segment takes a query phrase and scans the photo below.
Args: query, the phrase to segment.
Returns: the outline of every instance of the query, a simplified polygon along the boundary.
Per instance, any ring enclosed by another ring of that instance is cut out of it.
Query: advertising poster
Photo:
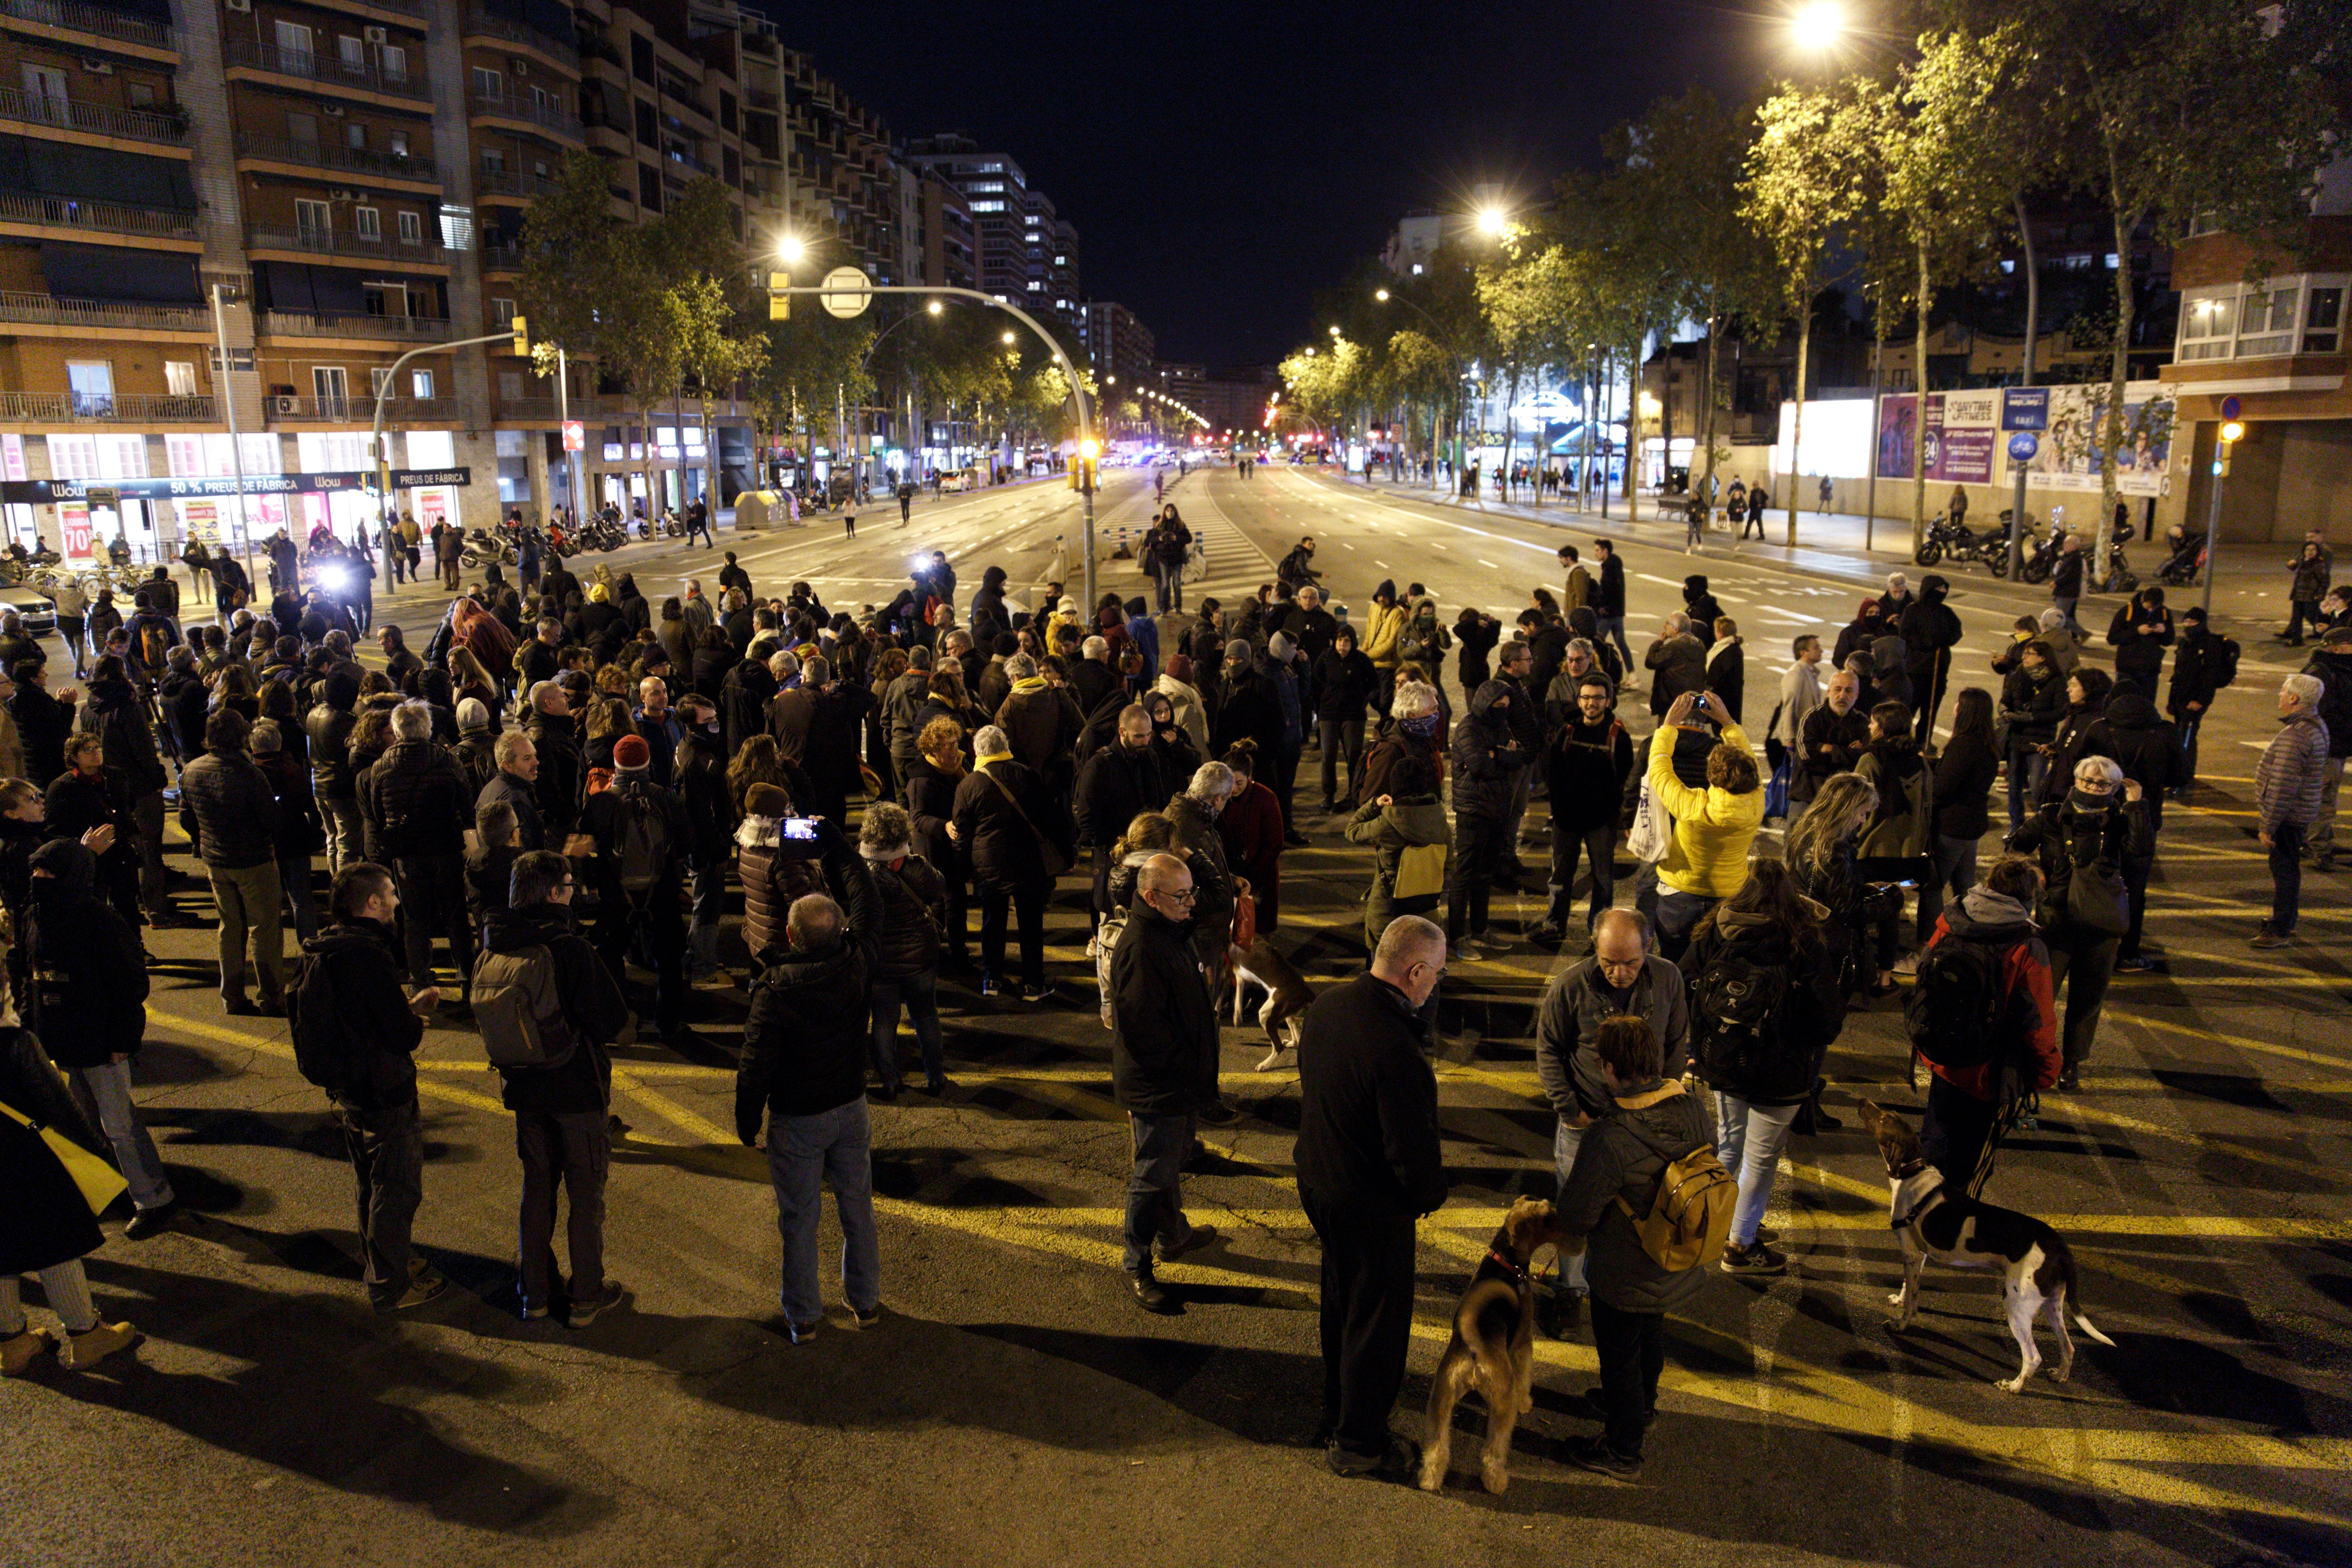
[[[1915,395],[1905,394],[1885,395],[1880,402],[1877,438],[1877,475],[1882,479],[1912,479],[1913,467],[1918,446],[1917,414]]]
[[[1922,462],[1929,482],[1986,484],[1993,478],[2000,404],[1998,390],[1930,394],[1926,400],[1925,418],[1920,417],[1916,395],[1889,395],[1881,401],[1879,436],[1879,478],[1911,479],[1915,461]]]
[[[58,508],[63,543],[62,554],[68,558],[89,559],[92,552],[92,524],[88,505],[79,502],[62,502]]]
[[[2043,489],[2096,493],[2103,491],[2104,456],[2097,443],[2106,418],[2107,385],[2051,387],[2046,434],[2027,467],[2029,486]],[[2155,382],[2126,384],[2123,411],[2124,441],[2116,483],[2119,494],[2146,497],[2170,493],[2170,445],[2175,421],[2175,403]],[[2005,474],[2014,475],[2005,453],[2002,459]]]
[[[221,542],[219,531],[220,510],[218,503],[211,501],[189,501],[179,503],[183,539],[200,539],[210,550],[217,548]]]

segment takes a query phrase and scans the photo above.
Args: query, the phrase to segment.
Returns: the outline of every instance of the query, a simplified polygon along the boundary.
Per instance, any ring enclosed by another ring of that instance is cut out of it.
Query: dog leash
[[[1532,1284],[1529,1269],[1518,1264],[1496,1248],[1490,1247],[1487,1258],[1501,1266],[1519,1288],[1529,1288]]]
[[[1941,1192],[1943,1183],[1940,1177],[1921,1194],[1920,1200],[1908,1210],[1890,1219],[1890,1229],[1898,1231],[1906,1227],[1920,1212]],[[1927,1163],[1923,1160],[1908,1163],[1896,1173],[1898,1180],[1906,1180],[1927,1168]]]

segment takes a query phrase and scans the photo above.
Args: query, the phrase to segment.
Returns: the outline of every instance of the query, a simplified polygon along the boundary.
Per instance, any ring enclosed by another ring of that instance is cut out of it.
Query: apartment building
[[[1110,395],[1121,389],[1154,384],[1155,341],[1152,333],[1123,305],[1108,301],[1087,302],[1079,318],[1081,335],[1093,372]]]
[[[1054,314],[1076,329],[1084,314],[1077,233],[1074,225],[1059,217],[1052,199],[1032,187],[1019,163],[1007,154],[984,151],[968,136],[950,133],[909,140],[903,157],[914,168],[938,179],[961,195],[971,224],[975,288],[1041,316]]]

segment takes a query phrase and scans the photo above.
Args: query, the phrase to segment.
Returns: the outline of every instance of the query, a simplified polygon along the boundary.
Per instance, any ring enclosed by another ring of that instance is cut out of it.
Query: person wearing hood
[[[2150,847],[2162,825],[2163,803],[2179,778],[2180,749],[2176,727],[2158,713],[2153,701],[2137,688],[2118,689],[2084,738],[2080,754],[2111,757],[2122,767],[2126,778],[2140,786],[2150,835]],[[2119,948],[2116,966],[2119,973],[2145,973],[2159,967],[2158,962],[2142,953],[2142,938],[2147,883],[2152,873],[2153,856],[2126,855],[2121,865],[2130,905],[2131,923]]]
[[[590,797],[581,813],[578,830],[594,842],[590,868],[597,894],[596,946],[615,983],[625,984],[624,960],[635,940],[642,937],[650,950],[656,974],[655,1016],[663,1042],[674,1049],[691,1049],[697,1039],[684,1021],[686,936],[679,909],[691,829],[677,794],[652,780],[650,748],[640,734],[627,733],[614,743],[614,777],[611,787]]]
[[[2042,804],[2063,799],[2075,763],[2094,752],[2094,728],[2104,712],[2114,689],[2111,679],[2105,670],[2093,667],[2080,667],[2064,680],[2067,704],[2052,742],[2049,765],[2040,797]]]
[[[1917,859],[1927,854],[1934,816],[1934,779],[1919,744],[1913,734],[1910,710],[1901,702],[1885,701],[1874,707],[1869,717],[1870,737],[1853,770],[1877,791],[1877,803],[1857,840],[1856,854],[1864,858]]]
[[[1396,669],[1402,658],[1401,643],[1408,620],[1408,610],[1400,602],[1393,579],[1382,579],[1372,595],[1372,608],[1359,648],[1375,670],[1380,684],[1376,702],[1384,712],[1394,685]],[[1434,606],[1431,606],[1431,620],[1434,622]]]
[[[1359,793],[1362,781],[1364,724],[1367,709],[1382,696],[1383,675],[1367,654],[1357,647],[1353,630],[1342,627],[1320,656],[1315,667],[1316,720],[1320,753],[1321,809],[1327,816],[1338,809],[1338,775],[1341,760],[1346,761],[1350,800]],[[1387,682],[1393,683],[1394,664],[1386,672]]]
[[[1719,603],[1710,590],[1708,577],[1704,574],[1692,574],[1685,578],[1681,590],[1690,634],[1701,643],[1703,650],[1711,647],[1716,637],[1715,624],[1724,614]]]
[[[1977,1065],[1961,1068],[1927,1062],[1930,1079],[1920,1133],[1923,1153],[1953,1188],[1977,1197],[1990,1174],[1993,1152],[2025,1097],[2056,1085],[2063,1070],[2050,956],[2031,916],[2044,893],[2042,871],[2031,858],[2011,854],[1995,861],[1980,882],[1941,917],[1925,946],[1927,952],[1950,941],[1979,944],[1994,962],[1998,990],[1984,1012],[1999,1020],[2001,1037]]]
[[[174,1191],[151,1138],[138,1120],[132,1098],[131,1061],[142,1045],[150,982],[134,927],[100,900],[98,890],[99,854],[74,838],[51,838],[30,854],[28,929],[21,934],[28,972],[25,1024],[39,1037],[51,1059],[65,1076],[86,1121],[101,1131],[128,1184],[134,1212],[124,1234],[142,1240],[166,1229],[179,1208]]]
[[[1866,599],[1860,602],[1856,618],[1842,629],[1833,646],[1830,662],[1837,668],[1845,668],[1850,658],[1857,651],[1867,652],[1876,638],[1885,629],[1885,614],[1879,599]]]
[[[2154,701],[2163,666],[2165,648],[2174,644],[2176,634],[2172,613],[2166,607],[2164,590],[2152,584],[2140,590],[2132,599],[2116,610],[2105,637],[2115,650],[2115,679],[2117,690],[2135,689]]]
[[[2053,984],[2066,991],[2060,1090],[2074,1093],[2094,1045],[2103,1000],[2130,916],[2122,867],[2132,858],[2152,858],[2153,844],[2140,784],[2126,779],[2121,767],[2112,757],[2085,755],[2071,770],[2072,788],[2064,797],[2045,804],[2008,838],[2008,849],[2037,855],[2045,884],[2036,919],[2049,947]]]
[[[1651,740],[1647,779],[1651,791],[1673,819],[1673,834],[1664,858],[1658,862],[1657,950],[1670,963],[1681,958],[1691,933],[1706,910],[1738,889],[1746,879],[1750,848],[1762,818],[1763,791],[1750,742],[1719,700],[1711,693],[1687,692],[1676,699]],[[1701,712],[1717,727],[1717,739],[1706,756],[1705,788],[1685,785],[1675,769],[1675,753],[1681,731],[1697,728]]]
[[[1554,733],[1544,752],[1552,828],[1548,910],[1537,934],[1538,942],[1556,943],[1564,940],[1580,852],[1588,864],[1591,881],[1588,929],[1613,901],[1613,864],[1620,818],[1632,784],[1635,757],[1630,735],[1612,712],[1616,688],[1602,672],[1592,668],[1580,677],[1574,709]]]
[[[1268,637],[1265,653],[1255,661],[1280,724],[1270,746],[1259,736],[1259,756],[1265,772],[1262,781],[1274,792],[1283,809],[1286,843],[1303,847],[1309,841],[1296,829],[1294,805],[1295,782],[1311,709],[1308,692],[1308,671],[1294,635],[1278,630]]]
[[[320,688],[320,700],[304,719],[315,796],[330,827],[329,854],[331,871],[362,858],[363,820],[358,799],[358,779],[352,764],[350,747],[362,678],[355,668],[339,668],[326,675]]]
[[[2228,657],[2227,640],[2210,629],[2208,613],[2200,606],[2192,605],[2182,613],[2171,679],[2168,687],[2165,709],[2175,723],[2181,746],[2176,796],[2185,802],[2194,785],[2197,769],[2199,736],[2202,720],[2219,693]]]
[[[1649,705],[1653,715],[1664,715],[1685,694],[1704,690],[1706,682],[1706,647],[1695,634],[1692,617],[1678,611],[1664,617],[1659,635],[1645,651],[1644,667],[1654,672]]]
[[[983,569],[981,584],[971,597],[965,624],[976,647],[992,647],[999,637],[1011,633],[1013,629],[1005,605],[1004,589],[1007,574],[1003,567],[992,564]],[[943,596],[953,594],[951,580],[943,591]]]
[[[77,693],[68,687],[53,694],[48,689],[45,661],[37,658],[20,658],[6,668],[16,690],[7,702],[24,747],[26,775],[35,784],[45,786],[64,771],[63,742],[74,727]]]
[[[2018,665],[2004,677],[1999,711],[2006,739],[2010,826],[2012,833],[2025,821],[2028,802],[2040,799],[2059,724],[2067,708],[2066,683],[2060,678],[2052,645],[2038,636],[2018,647]]]
[[[1345,830],[1349,841],[1371,847],[1374,855],[1373,879],[1365,900],[1364,932],[1368,952],[1376,952],[1387,926],[1402,915],[1427,916],[1435,912],[1449,879],[1452,832],[1437,792],[1440,775],[1433,761],[1417,754],[1403,758],[1386,774],[1387,791],[1360,805]],[[1416,851],[1411,871],[1405,871],[1407,855]],[[1405,875],[1407,891],[1399,892],[1401,872]]]
[[[1458,648],[1456,679],[1465,693],[1474,692],[1491,677],[1491,657],[1501,637],[1502,623],[1475,607],[1466,605],[1461,610],[1452,632]],[[1440,666],[1428,666],[1433,680],[1440,674]]]
[[[110,810],[117,821],[118,837],[135,863],[137,905],[157,927],[186,926],[195,923],[173,907],[162,856],[165,812],[163,792],[169,779],[155,746],[154,731],[139,693],[126,677],[121,660],[110,654],[98,660],[82,723],[84,731],[95,731],[101,742],[102,774]]]
[[[1911,700],[1916,709],[1916,736],[1922,747],[1929,745],[1948,681],[1951,653],[1964,633],[1958,615],[1947,605],[1950,583],[1942,575],[1932,574],[1924,578],[1916,600],[1905,605],[1894,623],[1904,647]]]
[[[604,1275],[604,1195],[611,1149],[609,1047],[627,1026],[628,1011],[621,991],[573,921],[573,864],[560,855],[534,850],[518,857],[509,874],[509,908],[485,920],[481,964],[486,974],[521,965],[541,973],[571,1047],[547,1067],[501,1067],[502,1103],[515,1117],[515,1147],[522,1167],[518,1247],[520,1312],[525,1321],[546,1318],[560,1294],[568,1301],[567,1325],[576,1331],[619,1302],[624,1291]],[[551,1246],[559,1184],[568,1204],[567,1247],[572,1270],[567,1283],[559,1275]],[[541,1020],[542,1039],[554,1018]]]
[[[1195,682],[1193,660],[1184,654],[1171,656],[1154,683],[1153,691],[1169,699],[1173,714],[1197,757],[1205,755],[1210,742],[1211,722],[1203,691]]]
[[[1416,665],[1431,680],[1442,677],[1444,654],[1454,646],[1455,638],[1441,621],[1435,600],[1423,595],[1406,605],[1396,647],[1397,660],[1385,675],[1378,706],[1383,715],[1390,710],[1399,672],[1405,664]],[[1475,690],[1475,681],[1465,689]]]
[[[1453,736],[1450,751],[1454,784],[1454,846],[1447,886],[1446,933],[1454,961],[1468,963],[1485,959],[1491,888],[1509,849],[1513,800],[1520,777],[1532,760],[1521,743],[1514,723],[1513,706],[1528,700],[1515,682],[1498,678],[1480,686]]]
[[[1080,771],[1074,800],[1077,842],[1093,847],[1094,874],[1090,912],[1093,929],[1111,911],[1109,882],[1119,839],[1135,816],[1160,805],[1168,795],[1158,760],[1152,750],[1152,724],[1148,709],[1131,704],[1118,713],[1115,741],[1094,751]]]

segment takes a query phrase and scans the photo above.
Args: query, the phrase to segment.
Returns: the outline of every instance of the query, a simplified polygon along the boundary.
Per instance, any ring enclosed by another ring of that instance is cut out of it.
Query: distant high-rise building
[[[974,230],[977,288],[1039,315],[1052,313],[1075,325],[1080,307],[1076,228],[1060,220],[1049,197],[1031,187],[1019,163],[1007,154],[984,151],[968,136],[950,133],[912,139],[903,152],[908,163],[948,184],[962,196]]]
[[[1125,306],[1106,300],[1086,303],[1079,320],[1081,335],[1098,384],[1115,377],[1118,388],[1136,388],[1152,383],[1154,336]]]

